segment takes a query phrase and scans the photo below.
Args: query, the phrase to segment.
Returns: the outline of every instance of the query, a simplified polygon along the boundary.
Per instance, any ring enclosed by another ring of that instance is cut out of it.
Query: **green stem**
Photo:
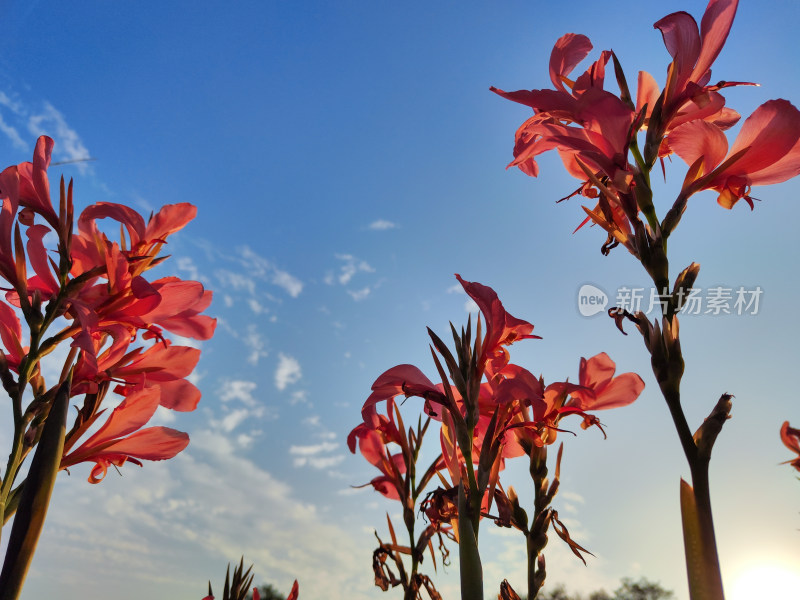
[[[526,545],[528,562],[527,566],[528,600],[534,600],[542,586],[546,575],[544,568],[539,569],[538,560],[547,542],[546,532],[549,524],[544,513],[548,511],[547,482],[548,471],[546,462],[547,458],[547,448],[544,446],[540,448],[533,447],[531,450],[529,471],[534,484],[534,513],[530,529],[527,533]]]
[[[684,453],[690,469],[700,539],[705,550],[702,591],[694,588],[690,577],[690,596],[692,600],[724,600],[724,596],[711,507],[709,477],[709,456],[701,456],[682,407],[680,396],[680,377],[669,377],[662,381],[658,374],[670,372],[669,365],[658,365],[654,359],[652,366],[676,429]],[[684,363],[679,343],[670,345],[671,355],[663,358],[671,364]],[[674,308],[671,300],[665,310],[662,304],[662,316],[672,324],[674,317]],[[687,570],[692,571],[690,554],[687,549]],[[659,339],[653,343],[662,343]],[[668,288],[669,279],[665,281]],[[711,595],[706,591],[711,589]]]

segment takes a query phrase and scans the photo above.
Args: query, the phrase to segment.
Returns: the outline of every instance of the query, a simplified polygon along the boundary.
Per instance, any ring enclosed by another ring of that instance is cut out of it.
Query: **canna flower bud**
[[[687,297],[692,289],[695,282],[698,276],[700,267],[699,263],[693,262],[684,269],[676,278],[672,293],[671,302],[675,313],[679,312],[683,306]]]

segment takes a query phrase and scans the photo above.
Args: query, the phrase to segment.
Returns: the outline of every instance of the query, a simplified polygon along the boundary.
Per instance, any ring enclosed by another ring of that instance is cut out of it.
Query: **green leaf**
[[[691,600],[724,600],[721,582],[719,578],[719,567],[714,539],[705,534],[698,509],[693,488],[681,478],[680,487],[680,499],[688,580]]]
[[[34,453],[28,475],[25,481],[12,527],[5,559],[0,577],[0,600],[16,600],[20,596],[27,572],[30,566],[43,526],[56,477],[58,473],[63,451],[71,383],[71,376],[59,387],[44,425],[40,441]]]
[[[461,600],[483,600],[483,590],[482,567],[477,541],[469,514],[463,482],[459,485],[458,500],[458,513],[459,553],[461,588]]]

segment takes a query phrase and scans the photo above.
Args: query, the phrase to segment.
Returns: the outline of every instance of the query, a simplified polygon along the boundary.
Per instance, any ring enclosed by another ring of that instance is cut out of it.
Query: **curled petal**
[[[558,39],[551,53],[549,68],[551,81],[556,88],[565,92],[564,81],[572,71],[589,53],[592,49],[592,45],[588,37],[580,34],[568,33]]]

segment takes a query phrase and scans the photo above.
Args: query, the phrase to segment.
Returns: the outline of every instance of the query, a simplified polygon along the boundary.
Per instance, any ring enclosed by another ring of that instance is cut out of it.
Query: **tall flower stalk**
[[[370,483],[385,496],[402,500],[407,497],[416,452],[388,453],[378,443],[394,438],[401,447],[417,448],[402,439],[392,423],[396,396],[423,398],[426,422],[439,421],[442,453],[422,479],[426,483],[436,474],[442,486],[430,493],[423,503],[424,514],[438,531],[449,525],[458,544],[462,599],[478,600],[483,598],[483,575],[478,541],[482,519],[492,518],[498,526],[515,527],[524,534],[528,555],[528,594],[533,600],[546,578],[543,551],[550,526],[567,543],[579,558],[586,550],[572,540],[551,504],[559,487],[560,449],[552,483],[548,481],[547,446],[555,442],[562,418],[572,415],[581,416],[583,428],[601,424],[591,411],[628,405],[638,397],[644,385],[640,377],[630,372],[614,377],[615,365],[605,353],[581,361],[579,383],[557,382],[547,385],[529,371],[511,362],[507,347],[519,340],[534,338],[532,324],[508,314],[492,288],[456,277],[481,311],[473,334],[472,319],[459,331],[451,324],[453,350],[430,328],[431,352],[441,383],[434,384],[418,367],[406,364],[395,366],[377,378],[362,409],[363,423],[352,431],[349,442],[352,451],[357,437],[362,454],[384,473]],[[527,455],[536,490],[531,523],[513,488],[506,490],[499,479],[506,460]],[[501,591],[510,597],[514,592],[506,581]],[[379,414],[377,408],[386,401],[387,416]],[[410,430],[408,438],[421,439]],[[412,517],[404,508],[404,518]]]
[[[171,428],[146,425],[159,406],[178,411],[194,411],[201,393],[187,378],[199,359],[200,350],[171,343],[168,333],[204,341],[213,335],[216,320],[202,314],[213,297],[200,283],[171,277],[148,280],[144,274],[167,259],[159,254],[168,236],[184,227],[195,216],[196,208],[188,203],[165,206],[148,220],[122,204],[98,203],[87,207],[79,216],[74,231],[73,185],[60,181],[58,211],[51,202],[48,174],[53,141],[43,135],[36,143],[33,161],[7,167],[0,175],[0,277],[6,281],[5,299],[0,302],[0,380],[11,401],[14,428],[9,456],[0,481],[0,521],[3,525],[16,514],[0,578],[0,600],[18,599],[42,528],[56,474],[83,461],[94,463],[88,481],[99,484],[110,466],[171,458],[187,446],[189,435]],[[63,343],[70,347],[57,382],[46,383],[41,362]],[[120,238],[111,240],[98,225],[103,218],[116,222]],[[123,400],[109,412],[113,394]],[[21,478],[28,455],[33,455],[26,475]],[[81,407],[71,419],[69,408],[73,403]],[[88,430],[106,418],[92,435]]]
[[[700,271],[696,262],[672,276],[666,246],[694,194],[713,189],[721,206],[729,210],[741,199],[754,208],[751,186],[778,183],[800,174],[800,112],[786,100],[772,100],[760,106],[745,122],[729,151],[725,131],[739,121],[739,114],[726,106],[723,89],[748,83],[727,81],[711,84],[711,67],[727,39],[738,5],[737,0],[710,0],[700,25],[686,12],[674,12],[655,23],[672,58],[662,90],[650,74],[640,70],[633,94],[617,56],[607,50],[583,73],[572,80],[571,72],[593,49],[586,35],[566,34],[557,41],[550,57],[550,76],[555,89],[508,92],[492,88],[500,96],[531,107],[534,113],[517,131],[512,165],[532,176],[538,176],[537,155],[556,148],[568,172],[582,182],[572,196],[580,194],[595,204],[584,208],[586,219],[604,229],[608,236],[601,248],[604,255],[621,245],[643,265],[660,297],[661,316],[652,322],[641,312],[631,313],[623,308],[609,310],[621,330],[624,320],[631,320],[640,332],[651,357],[652,369],[670,413],[691,472],[691,485],[682,481],[680,493],[690,591],[693,600],[724,598],[712,516],[708,470],[712,447],[731,409],[731,396],[723,393],[702,424],[693,431],[686,418],[680,390],[684,364],[679,335],[679,313]],[[652,171],[674,153],[689,165],[680,193],[662,217],[658,216],[651,185]],[[613,69],[618,92],[605,90],[606,71]]]

